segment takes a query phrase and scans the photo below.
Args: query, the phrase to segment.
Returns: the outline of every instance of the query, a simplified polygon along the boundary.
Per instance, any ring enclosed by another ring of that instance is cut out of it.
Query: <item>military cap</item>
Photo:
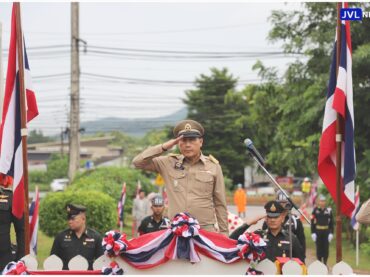
[[[284,208],[278,201],[270,201],[266,203],[264,207],[266,211],[268,217],[270,217],[274,218],[279,217],[281,213],[283,213],[285,209]]]
[[[153,198],[151,201],[153,206],[162,206],[164,205],[164,201],[162,197],[158,195],[154,197]]]
[[[66,206],[67,214],[67,218],[70,219],[74,218],[77,215],[86,211],[86,207],[82,205],[74,204],[67,204]]]
[[[187,138],[190,138],[203,137],[204,133],[204,129],[202,125],[198,122],[193,120],[185,120],[181,121],[174,127],[173,132],[174,136],[177,137],[181,135],[182,135]]]

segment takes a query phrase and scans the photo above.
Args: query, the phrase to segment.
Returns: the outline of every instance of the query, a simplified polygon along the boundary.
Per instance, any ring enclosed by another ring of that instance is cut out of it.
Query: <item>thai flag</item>
[[[122,188],[120,199],[119,199],[117,207],[118,217],[118,222],[119,224],[123,224],[124,218],[124,207],[126,199],[126,182],[124,182]]]
[[[351,218],[351,225],[354,230],[358,230],[359,224],[356,219],[356,217],[355,217],[358,212],[360,208],[360,197],[359,190],[357,190],[355,197],[355,207],[352,213]]]
[[[313,182],[311,188],[309,199],[309,204],[312,206],[316,205],[315,204],[318,193],[317,190],[318,190],[318,186],[317,182]]]
[[[353,99],[352,76],[352,52],[349,21],[342,21],[341,26],[341,49],[338,76],[336,78],[336,46],[337,40],[334,46],[334,50],[331,67],[323,125],[323,129],[320,143],[318,163],[318,173],[334,199],[336,200],[336,119],[337,113],[342,115],[345,122],[342,147],[342,169],[341,167],[342,176],[341,181],[343,185],[343,190],[341,194],[342,203],[341,212],[349,218],[354,210],[355,187],[354,183],[356,168],[355,161],[354,138],[354,120]],[[349,7],[346,2],[343,7]]]
[[[20,85],[17,48],[16,29],[15,4],[13,5],[11,24],[11,32],[7,73],[5,91],[3,108],[2,121],[0,129],[0,172],[13,178],[13,202],[12,213],[18,218],[22,217],[24,210],[24,190],[23,167],[22,146],[21,127],[20,92]],[[27,123],[38,115],[38,111],[36,102],[35,95],[32,89],[29,65],[27,57],[26,48],[23,48],[24,58],[24,68],[27,109]]]
[[[38,187],[36,187],[35,192],[35,197],[30,205],[29,215],[30,229],[30,248],[31,254],[37,255],[37,244],[38,232],[38,228],[39,216],[38,218],[39,210],[39,200],[40,202]]]

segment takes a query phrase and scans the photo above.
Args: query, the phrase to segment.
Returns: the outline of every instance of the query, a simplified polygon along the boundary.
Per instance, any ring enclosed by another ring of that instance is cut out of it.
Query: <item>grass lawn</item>
[[[348,241],[343,239],[342,242],[342,260],[347,263],[352,267],[354,271],[358,271],[362,273],[370,274],[370,256],[363,251],[359,250],[359,266],[356,266],[356,251],[354,246]],[[328,264],[330,268],[336,264],[336,251],[335,236],[329,246],[329,253]],[[312,242],[310,229],[307,227],[305,228],[306,242],[307,252],[311,250],[315,258],[316,256],[316,247],[313,241]],[[345,234],[342,235],[345,236]]]

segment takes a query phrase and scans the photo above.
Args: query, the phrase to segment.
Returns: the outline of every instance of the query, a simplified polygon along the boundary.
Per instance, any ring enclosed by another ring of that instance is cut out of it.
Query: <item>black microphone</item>
[[[265,162],[264,158],[262,156],[256,148],[255,148],[251,139],[247,138],[244,142],[248,150],[252,156],[256,158],[259,162],[260,164],[264,166]]]

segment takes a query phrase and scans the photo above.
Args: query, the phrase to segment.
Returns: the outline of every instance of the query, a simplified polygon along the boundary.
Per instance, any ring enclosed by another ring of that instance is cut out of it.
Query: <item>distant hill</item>
[[[149,131],[153,129],[161,128],[167,125],[173,125],[177,122],[186,118],[187,116],[187,108],[184,108],[172,114],[166,116],[154,118],[138,118],[132,119],[111,117],[98,120],[94,121],[87,121],[81,123],[81,127],[85,129],[85,134],[94,134],[98,132],[102,132],[121,131],[134,136],[142,136]]]

